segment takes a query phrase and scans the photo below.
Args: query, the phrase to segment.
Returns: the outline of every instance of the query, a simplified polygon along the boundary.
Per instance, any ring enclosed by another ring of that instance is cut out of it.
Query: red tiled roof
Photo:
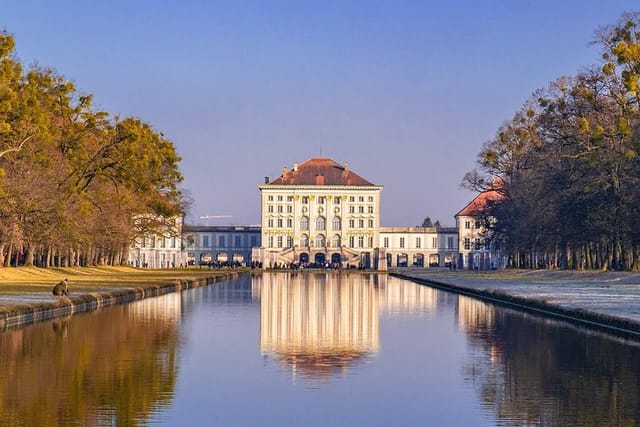
[[[375,185],[358,175],[352,171],[346,166],[338,163],[329,158],[312,158],[289,170],[283,167],[283,172],[281,176],[269,182],[269,185],[338,185],[361,186],[373,186]]]
[[[494,202],[499,201],[504,199],[504,194],[494,189],[490,189],[481,193],[477,196],[464,208],[455,215],[455,217],[462,216],[473,216],[478,214],[482,214],[486,209],[489,202]]]

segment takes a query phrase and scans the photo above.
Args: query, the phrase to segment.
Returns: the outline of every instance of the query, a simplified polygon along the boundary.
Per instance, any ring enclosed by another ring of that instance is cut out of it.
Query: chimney
[[[283,166],[282,169],[282,176],[285,177],[287,176],[288,170],[286,166]]]
[[[293,166],[293,171],[296,172],[298,171],[298,163],[294,163]]]
[[[344,168],[345,172],[349,172],[349,163],[347,162],[344,163]]]
[[[317,175],[316,176],[316,185],[324,185],[325,183],[325,178],[323,174],[319,174]]]
[[[269,178],[270,177],[266,176],[264,178],[264,183],[267,184],[269,183]]]

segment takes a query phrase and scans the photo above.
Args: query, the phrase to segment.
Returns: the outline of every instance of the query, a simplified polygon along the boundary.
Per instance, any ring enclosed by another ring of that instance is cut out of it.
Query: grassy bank
[[[103,266],[99,267],[65,268],[51,268],[45,269],[33,267],[5,268],[0,268],[0,295],[24,295],[44,293],[50,294],[54,285],[65,277],[69,280],[70,296],[89,292],[101,292],[116,288],[127,287],[149,287],[169,283],[177,279],[192,280],[212,276],[228,274],[230,270],[188,269],[139,269],[128,267],[114,267]]]

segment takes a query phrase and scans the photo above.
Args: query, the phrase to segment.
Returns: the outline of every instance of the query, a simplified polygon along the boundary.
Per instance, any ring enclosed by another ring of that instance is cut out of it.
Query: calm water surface
[[[0,333],[0,425],[160,425],[183,426],[290,425],[313,426],[354,425],[381,426],[429,425],[436,426],[636,426],[640,419],[640,347],[637,342],[627,341],[384,276],[323,274],[265,274],[231,281]]]

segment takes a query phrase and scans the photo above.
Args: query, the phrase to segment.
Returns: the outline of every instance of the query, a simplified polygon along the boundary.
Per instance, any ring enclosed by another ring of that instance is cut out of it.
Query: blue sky
[[[637,1],[567,0],[458,1],[454,2],[406,1],[41,1],[5,1],[0,12],[0,26],[15,36],[18,57],[25,63],[51,67],[75,83],[81,92],[94,94],[95,104],[114,115],[140,117],[173,141],[180,155],[185,187],[195,200],[189,222],[197,223],[202,215],[232,215],[209,224],[259,224],[259,184],[280,174],[281,168],[319,155],[350,164],[351,169],[376,184],[383,185],[381,223],[387,226],[418,225],[426,215],[446,225],[454,225],[454,216],[474,195],[459,186],[465,173],[472,169],[483,143],[494,136],[501,123],[510,119],[532,92],[560,76],[571,75],[599,60],[598,48],[589,44],[597,27],[614,23],[623,11],[640,10]]]

